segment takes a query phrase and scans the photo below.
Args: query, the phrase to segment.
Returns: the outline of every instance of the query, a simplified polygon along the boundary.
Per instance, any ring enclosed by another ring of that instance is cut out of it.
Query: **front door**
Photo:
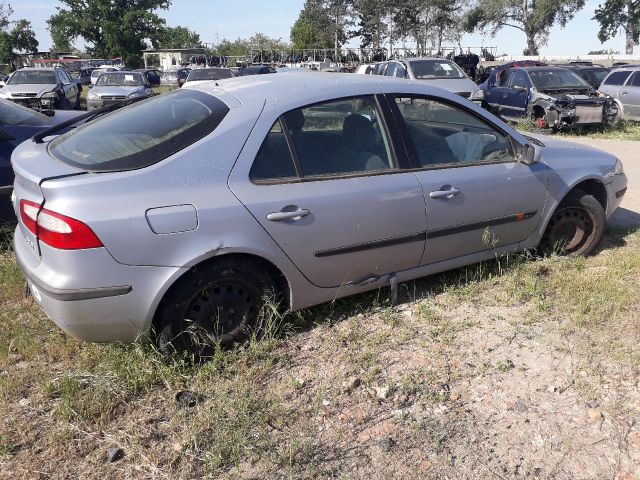
[[[511,139],[496,127],[459,106],[424,97],[417,97],[403,94],[395,97],[396,113],[404,124],[404,132],[418,168],[417,174],[424,191],[427,213],[427,244],[421,264],[428,264],[521,242],[533,234],[542,216],[547,194],[548,168],[543,164],[526,165],[515,160]]]
[[[414,173],[402,171],[390,145],[388,132],[380,112],[378,98],[372,95],[326,102],[286,113],[269,128],[273,119],[260,119],[230,177],[230,188],[239,199],[309,281],[320,287],[336,287],[347,284],[371,282],[387,274],[417,267],[424,251],[426,222],[425,206],[421,185]]]
[[[620,88],[619,97],[623,105],[624,114],[634,117],[640,117],[640,72],[636,71],[627,81],[625,85]]]

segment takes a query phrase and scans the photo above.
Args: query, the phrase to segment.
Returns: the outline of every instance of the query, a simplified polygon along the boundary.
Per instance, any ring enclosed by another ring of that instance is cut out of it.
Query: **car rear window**
[[[174,92],[157,96],[126,107],[92,121],[55,139],[50,146],[50,153],[59,161],[74,167],[93,172],[118,171],[140,169],[157,163],[194,143],[215,130],[229,111],[228,106],[217,97],[195,90],[179,90]]]

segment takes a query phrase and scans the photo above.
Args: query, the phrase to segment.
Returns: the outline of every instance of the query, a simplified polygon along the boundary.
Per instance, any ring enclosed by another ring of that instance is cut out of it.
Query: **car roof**
[[[63,67],[23,67],[16,71],[54,71]]]
[[[640,65],[626,65],[622,66],[616,67],[611,71],[634,71],[640,69]]]
[[[563,66],[527,66],[523,67],[511,67],[514,68],[520,68],[526,71],[541,71],[546,70],[544,71],[555,70],[568,70],[568,68]]]
[[[314,98],[338,98],[352,96],[351,91],[355,91],[357,86],[366,86],[373,87],[377,94],[380,85],[399,85],[399,91],[405,91],[408,85],[415,85],[415,92],[421,92],[426,95],[433,94],[445,97],[450,93],[424,82],[372,75],[347,75],[340,73],[301,71],[283,75],[242,76],[221,80],[208,81],[190,87],[212,95],[219,95],[223,92],[232,95],[242,103],[267,102],[271,104],[301,105],[315,103]]]
[[[446,58],[440,57],[412,57],[408,58],[400,59],[402,60],[410,62],[415,61],[430,60],[443,61],[454,62],[451,60]]]

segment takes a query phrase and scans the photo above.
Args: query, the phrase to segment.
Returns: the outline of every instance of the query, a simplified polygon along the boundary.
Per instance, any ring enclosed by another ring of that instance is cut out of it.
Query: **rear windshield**
[[[142,75],[138,74],[119,72],[111,72],[100,75],[96,83],[96,86],[140,86],[144,84]]]
[[[48,125],[52,122],[51,118],[37,112],[4,99],[0,99],[0,125],[23,126],[44,126]]]
[[[446,78],[451,79],[456,79],[465,78],[465,75],[455,63],[444,60],[420,60],[416,61],[411,61],[410,64],[416,79],[442,79]]]
[[[231,70],[225,69],[200,69],[198,70],[192,70],[189,74],[187,79],[188,81],[211,80],[217,80],[231,78],[234,76]]]
[[[168,157],[201,139],[216,129],[230,109],[218,98],[196,90],[178,90],[171,93],[160,95],[124,108],[90,122],[55,139],[50,146],[50,153],[58,160],[68,165],[88,171],[97,172],[132,170],[150,166]]]
[[[57,82],[55,72],[47,70],[40,71],[36,70],[34,71],[18,71],[12,74],[7,83],[11,85],[24,84],[56,84]]]

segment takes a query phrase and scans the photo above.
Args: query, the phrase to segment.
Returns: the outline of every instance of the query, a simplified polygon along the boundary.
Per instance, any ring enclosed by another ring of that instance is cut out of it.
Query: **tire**
[[[81,94],[79,91],[76,97],[76,100],[74,109],[76,110],[80,110],[81,108]]]
[[[59,101],[59,106],[58,104],[59,109],[66,110],[71,110],[72,108],[71,102],[65,97]]]
[[[204,267],[197,267],[184,277],[165,297],[157,314],[156,323],[158,327],[156,341],[159,349],[164,355],[187,354],[198,359],[210,357],[214,351],[216,344],[227,346],[244,339],[251,330],[265,318],[264,308],[266,299],[274,295],[274,284],[269,274],[253,262],[237,259],[222,259],[211,265]]]
[[[577,189],[568,194],[556,209],[549,221],[539,247],[544,254],[555,253],[571,257],[588,255],[599,243],[603,235],[606,223],[606,216],[604,208],[595,197],[581,190]]]

